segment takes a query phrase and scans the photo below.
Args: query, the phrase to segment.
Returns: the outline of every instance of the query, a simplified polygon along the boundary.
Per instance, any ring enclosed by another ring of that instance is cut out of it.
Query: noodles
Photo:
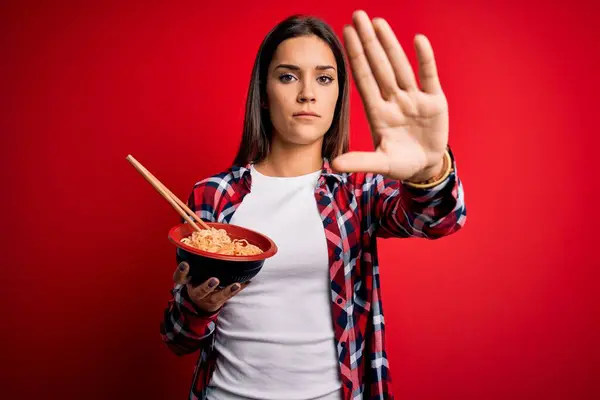
[[[188,245],[201,250],[213,253],[228,255],[244,256],[260,254],[263,252],[260,248],[247,242],[246,240],[231,239],[224,229],[216,229],[211,227],[210,230],[204,229],[200,231],[195,231],[188,237],[181,239],[181,242]]]

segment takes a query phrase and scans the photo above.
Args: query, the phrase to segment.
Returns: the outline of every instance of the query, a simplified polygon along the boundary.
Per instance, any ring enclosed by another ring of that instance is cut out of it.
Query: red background
[[[131,152],[181,198],[186,197],[195,181],[229,166],[240,138],[246,90],[255,53],[264,35],[279,20],[292,13],[309,12],[327,19],[339,34],[361,1],[272,2],[261,7],[250,1],[214,6],[191,1],[143,3],[5,3],[0,9],[1,64],[0,115],[2,194],[2,264],[1,393],[3,398],[102,399],[110,398],[183,399],[187,393],[195,357],[177,358],[161,343],[158,329],[171,284],[175,253],[165,234],[179,217],[124,159]],[[450,101],[451,141],[464,183],[469,217],[464,231],[438,242],[389,240],[381,242],[381,265],[390,361],[398,399],[591,399],[600,396],[598,270],[600,263],[594,239],[598,224],[598,12],[591,1],[558,3],[459,1],[378,1],[365,8],[370,15],[388,18],[414,61],[411,38],[417,32],[428,34],[436,52],[442,83]],[[370,138],[357,91],[352,90],[352,148],[371,149]]]

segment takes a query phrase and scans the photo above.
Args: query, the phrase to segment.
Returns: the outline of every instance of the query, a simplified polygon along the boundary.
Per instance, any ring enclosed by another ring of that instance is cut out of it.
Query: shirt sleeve
[[[213,334],[216,326],[215,322],[219,313],[208,314],[198,309],[188,296],[185,285],[176,285],[172,291],[172,297],[164,313],[164,318],[160,329],[163,342],[177,355],[182,355],[189,354],[201,348],[205,339]]]
[[[377,236],[384,238],[395,237],[413,237],[435,239],[450,235],[463,227],[466,221],[466,209],[462,184],[457,173],[456,164],[453,153],[449,150],[452,163],[453,171],[445,180],[434,187],[426,189],[415,188],[396,180],[387,179],[380,175],[373,176],[369,192],[371,200],[371,208],[376,226]]]

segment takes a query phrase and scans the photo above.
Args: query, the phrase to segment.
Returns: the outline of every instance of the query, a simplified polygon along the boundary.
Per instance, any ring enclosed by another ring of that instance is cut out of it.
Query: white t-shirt
[[[318,211],[314,191],[321,171],[301,176],[288,178],[265,176],[251,168],[252,188],[232,217],[231,223],[266,234],[278,245],[278,253],[266,261],[261,271],[243,291],[229,300],[219,314],[215,335],[215,346],[220,355],[208,389],[208,400],[258,399],[263,400],[341,400],[341,386],[332,319],[328,252],[323,225]]]

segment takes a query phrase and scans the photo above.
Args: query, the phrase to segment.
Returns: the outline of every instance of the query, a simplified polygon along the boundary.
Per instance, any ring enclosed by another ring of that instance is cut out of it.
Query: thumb
[[[378,152],[363,152],[355,151],[341,155],[332,160],[332,168],[337,171],[349,173],[354,172],[361,172],[379,174],[385,175],[389,173],[390,167],[388,158],[384,153]]]
[[[178,284],[182,284],[187,283],[188,277],[187,275],[189,270],[189,265],[185,262],[181,262],[178,266],[173,275],[173,281]]]

